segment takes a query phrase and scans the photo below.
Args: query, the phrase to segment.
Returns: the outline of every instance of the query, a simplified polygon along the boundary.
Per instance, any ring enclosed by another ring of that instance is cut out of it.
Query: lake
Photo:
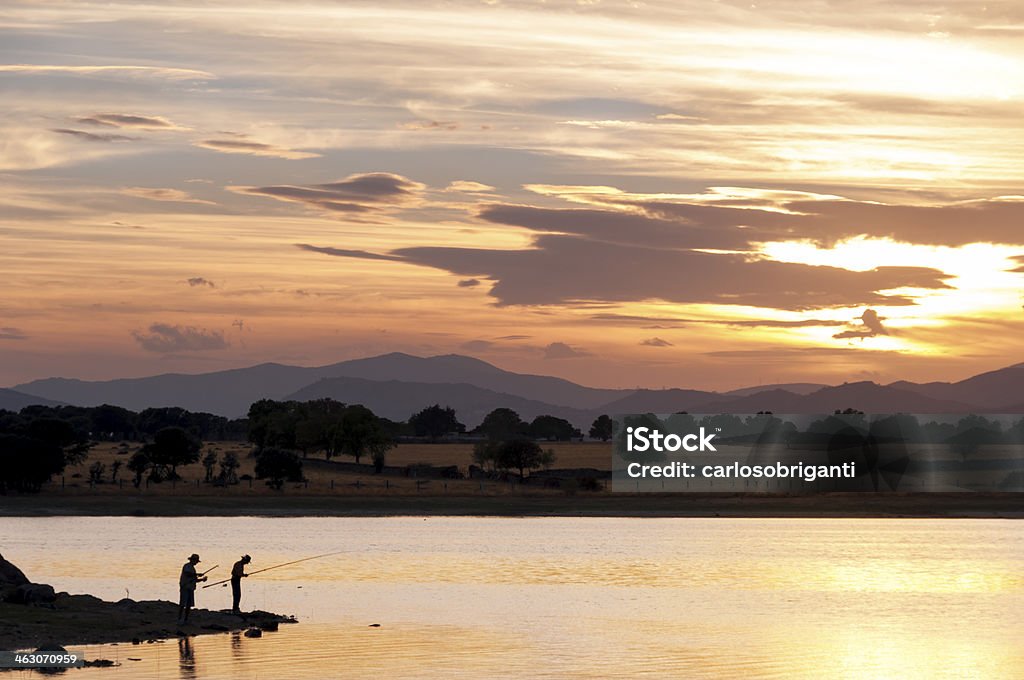
[[[52,517],[0,519],[0,552],[34,580],[112,600],[123,598],[176,600],[179,568],[193,550],[202,556],[201,569],[220,564],[210,577],[227,577],[231,565],[243,552],[253,555],[251,570],[333,551],[341,553],[256,575],[244,582],[243,606],[296,615],[301,622],[255,640],[227,633],[153,644],[77,646],[87,657],[119,660],[119,668],[70,670],[65,677],[182,678],[638,678],[1024,678],[1024,524],[1011,520],[403,517],[399,518],[192,518]],[[197,591],[198,607],[230,608],[230,589],[216,587]]]

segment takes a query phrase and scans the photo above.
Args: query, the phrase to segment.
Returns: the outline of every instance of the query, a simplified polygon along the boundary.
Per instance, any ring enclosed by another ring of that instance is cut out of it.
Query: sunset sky
[[[0,386],[52,375],[90,379],[218,370],[269,361],[315,365],[386,352],[472,355],[514,371],[553,374],[594,386],[731,388],[762,383],[957,379],[1024,360],[1024,4],[1018,2],[824,1],[470,2],[70,2],[6,0],[0,7],[0,264],[5,284],[0,303]]]

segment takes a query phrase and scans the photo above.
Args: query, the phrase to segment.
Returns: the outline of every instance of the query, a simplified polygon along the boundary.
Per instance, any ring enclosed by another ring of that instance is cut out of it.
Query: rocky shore
[[[106,602],[90,595],[57,592],[49,585],[31,583],[21,570],[0,556],[0,649],[9,650],[33,649],[45,645],[63,645],[117,643],[142,644],[179,635],[197,635],[246,630],[252,636],[277,629],[279,625],[296,622],[294,618],[263,611],[255,611],[236,615],[227,611],[193,610],[188,625],[176,625],[178,610],[176,603],[164,601],[138,601],[123,599],[117,602]]]

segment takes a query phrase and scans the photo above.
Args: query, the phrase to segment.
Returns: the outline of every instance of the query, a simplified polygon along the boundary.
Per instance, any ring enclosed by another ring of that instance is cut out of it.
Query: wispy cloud
[[[38,74],[105,75],[135,77],[153,76],[173,80],[215,80],[215,75],[205,71],[184,68],[132,65],[52,65],[30,64],[0,64],[0,72],[27,74]]]
[[[179,125],[162,116],[119,113],[97,113],[89,116],[81,117],[76,119],[78,123],[98,126],[124,128],[131,128],[147,130],[184,130],[189,128]]]
[[[184,191],[172,188],[142,187],[129,187],[121,190],[122,194],[154,201],[158,201],[188,203],[208,205],[216,205],[214,202],[202,199],[196,198]]]
[[[298,160],[321,157],[319,153],[295,150],[271,144],[237,139],[206,139],[195,142],[195,146],[225,153],[240,154],[269,157],[291,160]]]
[[[281,201],[299,203],[325,212],[358,213],[381,208],[399,206],[417,199],[424,189],[424,185],[397,174],[387,173],[354,174],[335,182],[303,186],[289,185],[280,185],[256,187],[228,187],[233,191],[244,194],[269,197]]]
[[[115,142],[123,142],[135,140],[136,138],[124,135],[100,133],[93,133],[85,131],[65,128],[54,128],[50,131],[57,133],[71,136],[85,141],[106,143]]]
[[[229,345],[222,332],[187,326],[174,325],[163,323],[155,323],[149,326],[148,333],[133,331],[132,336],[142,349],[150,352],[161,353],[191,352],[226,349]]]

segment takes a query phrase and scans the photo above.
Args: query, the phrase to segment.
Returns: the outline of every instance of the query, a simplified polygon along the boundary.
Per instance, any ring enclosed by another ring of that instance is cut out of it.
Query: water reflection
[[[207,523],[210,558],[247,552],[267,565],[340,548],[344,554],[247,578],[247,598],[261,608],[298,615],[302,623],[251,640],[237,633],[180,639],[175,665],[155,644],[130,650],[143,661],[128,663],[131,678],[404,678],[621,678],[648,677],[731,678],[1021,678],[1024,654],[1017,637],[1024,628],[1024,533],[1012,521],[934,520],[700,520],[413,518],[312,518],[300,519],[218,518]],[[33,577],[63,589],[85,591],[117,600],[127,582],[136,597],[170,599],[176,590],[177,542],[193,539],[197,519],[51,518],[36,520],[0,519],[5,554]],[[229,606],[219,588],[204,593],[200,606]],[[69,560],[55,563],[47,548],[63,536]],[[89,656],[111,658],[124,648],[95,647]],[[74,675],[101,677],[102,669],[83,669]],[[140,565],[134,575],[124,565]]]

